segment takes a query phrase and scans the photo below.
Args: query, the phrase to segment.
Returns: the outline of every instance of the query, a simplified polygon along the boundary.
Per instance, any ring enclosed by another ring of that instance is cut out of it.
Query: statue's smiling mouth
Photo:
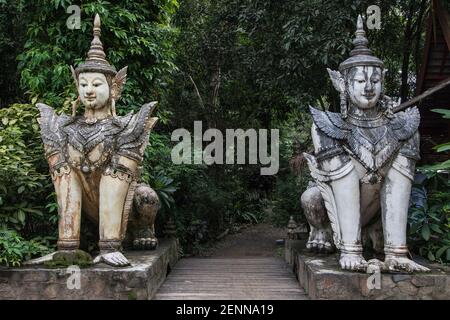
[[[92,102],[96,100],[96,97],[86,97],[85,99],[87,100],[85,101]]]

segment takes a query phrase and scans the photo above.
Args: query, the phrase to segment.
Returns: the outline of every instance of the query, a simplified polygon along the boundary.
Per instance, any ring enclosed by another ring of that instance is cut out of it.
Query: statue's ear
[[[384,69],[382,72],[382,80],[384,80],[388,71],[388,69]]]
[[[149,118],[147,125],[147,128],[151,130],[155,126],[159,119],[158,117],[153,117]]]
[[[117,101],[120,97],[124,86],[126,82],[127,72],[127,67],[125,67],[120,70],[117,73],[112,82],[112,85],[111,92],[113,99]]]
[[[327,68],[330,78],[335,89],[341,93],[345,91],[345,83],[344,79],[342,75],[339,71],[335,71],[328,68]]]
[[[78,91],[79,84],[78,79],[76,73],[73,67],[74,66],[70,66],[71,71],[72,75],[73,78],[77,89],[77,93]]]

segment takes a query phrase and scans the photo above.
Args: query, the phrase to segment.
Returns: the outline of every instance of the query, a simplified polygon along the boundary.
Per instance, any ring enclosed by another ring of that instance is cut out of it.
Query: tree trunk
[[[402,103],[407,100],[409,91],[408,76],[409,63],[410,59],[412,42],[411,36],[412,16],[412,10],[410,10],[408,14],[407,21],[404,32],[403,58],[402,65],[401,74],[401,78],[400,97]]]

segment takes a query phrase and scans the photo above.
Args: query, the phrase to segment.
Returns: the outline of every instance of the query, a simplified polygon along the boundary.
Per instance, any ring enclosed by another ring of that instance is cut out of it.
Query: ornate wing
[[[317,127],[325,134],[329,137],[334,139],[345,140],[352,129],[344,121],[339,113],[325,112],[319,110],[315,108],[310,106],[310,111],[314,122]]]
[[[142,106],[139,112],[131,117],[126,126],[118,138],[117,143],[118,153],[141,162],[143,150],[148,142],[148,136],[152,126],[156,123],[155,118],[150,117],[157,104],[155,101]]]
[[[399,140],[407,140],[411,138],[417,131],[419,127],[420,121],[420,115],[419,111],[417,107],[412,107],[414,108],[409,108],[404,111],[395,113],[395,116],[389,124],[395,135]]]
[[[35,104],[40,112],[40,117],[38,120],[41,130],[41,137],[44,144],[49,147],[58,149],[62,151],[63,147],[65,144],[65,135],[61,129],[64,124],[71,120],[69,116],[65,115],[58,116],[55,112],[51,107],[47,105],[42,103]]]

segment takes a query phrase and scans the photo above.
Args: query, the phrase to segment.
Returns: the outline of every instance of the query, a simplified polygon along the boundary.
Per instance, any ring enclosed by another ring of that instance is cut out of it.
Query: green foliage
[[[150,139],[151,145],[146,149],[142,179],[153,187],[160,197],[163,208],[158,216],[157,229],[162,227],[170,214],[174,219],[181,242],[191,252],[224,230],[239,223],[257,223],[268,217],[278,225],[285,225],[291,214],[301,221],[300,195],[310,181],[300,153],[310,149],[308,104],[319,106],[324,109],[339,110],[339,98],[328,78],[326,67],[336,68],[349,54],[357,14],[364,13],[368,5],[379,4],[382,12],[382,29],[368,31],[371,47],[390,70],[385,88],[388,95],[397,97],[405,79],[397,72],[407,67],[410,80],[417,69],[423,40],[423,10],[427,1],[353,1],[289,0],[285,1],[217,0],[76,1],[60,0],[0,1],[0,54],[2,58],[0,88],[0,224],[4,227],[18,230],[26,238],[32,238],[35,234],[56,234],[57,206],[41,145],[36,121],[37,112],[32,105],[9,105],[14,101],[41,101],[67,113],[76,93],[68,66],[77,65],[84,60],[92,38],[92,24],[95,13],[99,13],[102,21],[102,40],[109,62],[117,68],[128,66],[128,80],[117,108],[120,115],[138,108],[145,102],[157,99],[161,103],[156,115],[161,119]],[[203,121],[203,129],[250,128],[279,128],[281,136],[280,151],[280,173],[275,177],[260,176],[259,165],[230,165],[216,166],[196,165],[173,165],[170,156],[171,149],[170,132],[182,127],[192,131],[194,119]],[[66,25],[68,6],[73,4],[81,6],[81,30],[69,30]],[[448,161],[429,171],[448,168]],[[415,84],[409,80],[407,91],[412,92]],[[441,151],[449,150],[446,144],[436,147]]]
[[[441,263],[450,261],[450,184],[448,178],[443,175],[436,173],[434,177],[427,180],[423,183],[413,187],[412,196],[413,204],[410,209],[409,222],[409,236],[415,250],[418,250],[419,254],[427,258],[432,261],[437,261]]]
[[[118,69],[128,65],[128,80],[118,107],[118,111],[135,110],[146,102],[159,99],[162,92],[167,85],[168,76],[175,68],[173,62],[174,52],[171,47],[175,31],[170,25],[170,18],[178,6],[177,0],[166,0],[137,2],[129,1],[115,2],[111,1],[53,1],[53,5],[48,5],[48,0],[39,0],[25,4],[22,25],[27,29],[23,52],[18,55],[21,87],[32,96],[55,106],[62,105],[67,96],[76,97],[72,78],[68,65],[77,65],[84,60],[92,38],[93,17],[97,13],[101,15],[102,29],[101,39],[104,45],[108,61]],[[65,12],[69,5],[79,5],[81,9],[81,29],[69,30],[65,24],[70,15]]]
[[[142,181],[150,185],[157,193],[162,205],[162,214],[172,208],[175,202],[173,197],[178,188],[178,183],[174,181],[174,175],[169,170],[171,161],[170,156],[170,139],[165,135],[163,135],[153,132],[150,139],[150,145],[145,152],[143,167]]]
[[[286,121],[280,124],[281,135],[280,148],[280,171],[277,177],[276,187],[272,199],[273,203],[273,213],[269,218],[276,226],[283,227],[287,226],[290,216],[293,216],[296,222],[306,222],[300,200],[301,195],[306,189],[309,183],[312,179],[309,174],[309,170],[303,157],[302,152],[311,152],[311,146],[312,144],[309,130],[301,130],[301,128],[310,128],[311,124],[311,119],[309,115],[297,110],[291,113]]]
[[[435,146],[434,149],[438,152],[450,151],[450,140],[449,142]],[[450,110],[446,109],[432,109],[431,111],[442,114],[444,119],[450,119]],[[446,168],[444,169],[450,169],[450,160],[445,162],[444,163],[443,165],[444,167],[446,162]]]
[[[421,183],[414,186],[412,190],[409,222],[410,226],[410,237],[415,247],[421,255],[426,257],[432,261],[437,261],[441,263],[450,261],[450,181],[449,177],[450,171],[450,159],[441,163],[419,167],[418,169],[422,176]],[[450,119],[450,111],[442,109],[435,109],[431,111],[443,114],[445,119]],[[448,149],[441,146],[450,145],[450,142],[435,148],[440,152],[448,151]]]
[[[38,112],[35,106],[14,104],[8,108],[0,109],[0,228],[12,228],[18,230],[26,230],[33,234],[33,228],[45,222],[48,218],[48,209],[42,199],[47,199],[50,194],[52,186],[44,156],[44,152],[39,135],[39,127],[37,122]]]
[[[8,230],[0,230],[0,265],[4,265],[11,267],[20,266],[21,262],[32,258],[38,256],[44,255],[48,253],[53,249],[49,242],[49,238],[36,238],[29,241],[23,239],[16,231]]]

